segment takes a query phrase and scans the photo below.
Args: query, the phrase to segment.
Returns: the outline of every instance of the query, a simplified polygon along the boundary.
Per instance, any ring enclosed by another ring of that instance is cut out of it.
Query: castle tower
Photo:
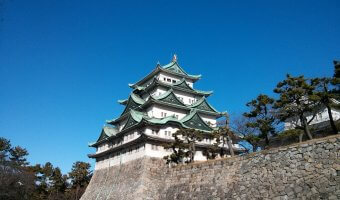
[[[129,85],[133,90],[127,99],[117,101],[125,107],[119,118],[107,121],[107,125],[104,126],[97,141],[89,145],[96,148],[96,152],[88,157],[96,159],[96,170],[122,164],[145,156],[162,158],[167,155],[171,154],[171,151],[164,149],[162,145],[173,141],[172,134],[181,128],[186,128],[197,129],[209,134],[216,129],[216,120],[224,115],[215,109],[207,102],[207,98],[212,94],[212,91],[203,91],[194,89],[194,83],[200,79],[202,75],[191,75],[184,71],[178,63],[176,54],[169,64],[162,66],[158,63],[155,69],[150,73],[137,82]],[[208,139],[206,139],[197,144],[197,151],[195,156],[195,160],[206,160],[201,151],[213,143]]]

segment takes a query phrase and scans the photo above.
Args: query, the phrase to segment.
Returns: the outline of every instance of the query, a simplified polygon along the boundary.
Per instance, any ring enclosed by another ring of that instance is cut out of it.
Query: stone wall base
[[[201,200],[214,199],[326,199],[340,199],[340,135],[337,135],[288,146],[259,152],[243,156],[197,163],[169,168],[165,164],[163,160],[154,158],[145,157],[122,165],[95,171],[90,183],[81,200],[144,200],[197,199]]]

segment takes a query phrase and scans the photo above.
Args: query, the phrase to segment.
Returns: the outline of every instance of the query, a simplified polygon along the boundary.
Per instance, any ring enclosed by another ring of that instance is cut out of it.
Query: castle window
[[[153,129],[152,132],[152,134],[157,135],[158,135],[158,131]]]
[[[172,80],[172,83],[176,83],[176,80]]]
[[[163,80],[166,81],[166,78],[164,76]]]
[[[161,117],[166,117],[167,115],[167,113],[163,112],[161,112]]]
[[[171,79],[169,78],[167,78],[167,82],[171,82]]]
[[[158,150],[158,146],[156,145],[151,145],[151,149],[154,150]]]
[[[178,119],[180,117],[176,114],[175,113],[175,118]]]

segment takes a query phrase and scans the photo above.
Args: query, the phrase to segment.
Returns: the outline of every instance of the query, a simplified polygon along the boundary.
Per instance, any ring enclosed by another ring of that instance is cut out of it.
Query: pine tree
[[[312,79],[312,83],[316,88],[315,95],[319,96],[320,102],[321,104],[326,107],[328,113],[329,119],[330,124],[334,134],[337,134],[338,132],[337,128],[334,121],[332,114],[332,108],[339,106],[333,101],[338,98],[337,92],[335,92],[336,88],[331,88],[332,86],[331,84],[334,79],[335,78],[329,78],[323,77],[325,78],[318,78]]]
[[[8,153],[10,152],[11,146],[10,141],[5,138],[1,137],[0,138],[0,162],[5,162],[7,157],[8,157]]]
[[[92,176],[92,172],[90,170],[91,165],[89,163],[77,161],[73,165],[70,173],[69,174],[69,178],[71,179],[72,187],[76,189],[75,199],[79,199],[81,196],[80,189],[82,188],[86,188]]]
[[[203,140],[203,132],[198,130],[192,129],[179,129],[174,135],[180,136],[183,141],[184,144],[187,144],[188,149],[186,152],[188,159],[185,161],[188,163],[193,162],[196,151],[196,146],[197,142],[199,142]]]
[[[60,169],[57,167],[53,169],[53,172],[51,176],[51,189],[52,199],[62,199],[64,198],[64,194],[66,190],[67,186],[67,176],[62,174]]]
[[[246,106],[250,107],[250,112],[242,114],[246,117],[251,119],[246,125],[247,127],[251,127],[257,129],[259,132],[258,138],[260,139],[264,139],[266,145],[269,145],[269,141],[270,137],[276,135],[275,131],[275,127],[276,119],[274,115],[273,105],[275,100],[271,98],[266,95],[260,94],[257,98],[247,103]]]
[[[182,140],[178,138],[180,137],[179,136],[175,134],[173,134],[174,141],[170,143],[167,143],[163,145],[165,149],[171,149],[172,151],[173,152],[169,155],[162,157],[166,160],[166,164],[170,164],[173,163],[177,164],[182,163],[187,154],[188,144],[184,144]]]
[[[187,163],[190,163],[194,161],[194,157],[196,152],[196,146],[197,142],[199,142],[203,140],[204,136],[203,132],[198,130],[192,129],[180,129],[173,134],[174,140],[170,145],[165,145],[166,150],[167,149],[172,149],[173,153],[168,156],[165,156],[164,159],[167,160],[167,163],[172,163],[172,162],[177,164],[184,161]]]
[[[288,74],[286,77],[286,79],[281,82],[279,82],[274,90],[274,92],[280,95],[280,97],[275,103],[275,108],[279,109],[278,116],[282,121],[288,120],[296,120],[296,128],[302,129],[309,139],[313,138],[309,128],[309,125],[316,115],[315,110],[319,103],[319,99],[313,92],[316,87],[312,86],[308,80],[304,78],[304,76],[293,77]],[[312,116],[308,122],[307,120],[307,116]],[[298,140],[302,141],[302,135],[300,135]]]
[[[10,150],[10,157],[9,157],[12,162],[19,166],[23,166],[23,167],[28,165],[29,163],[27,161],[26,156],[28,156],[28,153],[26,149],[19,146],[17,146],[11,149]]]

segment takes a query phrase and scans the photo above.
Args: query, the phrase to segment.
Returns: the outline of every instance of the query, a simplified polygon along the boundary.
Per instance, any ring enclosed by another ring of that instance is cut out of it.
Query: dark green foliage
[[[74,163],[72,167],[70,174],[69,172],[69,177],[71,181],[72,185],[72,189],[73,187],[76,191],[75,192],[75,199],[79,199],[81,196],[81,195],[85,190],[92,176],[92,172],[90,171],[90,167],[91,167],[89,163],[83,162],[77,161],[79,162]]]
[[[219,145],[221,144],[220,135],[221,134],[217,131],[215,131],[210,134],[206,134],[204,138],[215,142],[209,147],[204,149],[202,153],[208,160],[213,159],[214,159],[221,154],[221,151],[223,154],[223,151]],[[216,138],[218,139],[216,142]]]
[[[0,162],[4,162],[6,157],[7,157],[9,152],[11,148],[11,146],[10,141],[2,137],[0,137]]]
[[[58,167],[54,168],[52,164],[48,162],[44,165],[39,164],[32,166],[29,165],[26,158],[28,154],[27,150],[21,147],[11,147],[10,141],[4,138],[0,138],[0,200],[47,200],[76,200],[80,198],[91,178],[90,164],[81,162],[74,163],[72,171],[70,174],[71,184],[68,183],[69,178],[67,175],[63,175]]]
[[[339,79],[340,79],[340,61],[333,61],[334,65],[334,73],[333,77]],[[338,83],[339,83],[338,79],[337,82]]]
[[[236,136],[234,132],[231,131],[227,124],[225,126],[221,127],[218,128],[218,130],[213,132],[214,146],[215,144],[218,148],[219,146],[219,156],[222,158],[226,156],[228,154],[226,148],[226,144],[228,147],[229,155],[232,156],[234,156],[235,155],[232,143],[236,143],[237,140],[238,142],[238,137]]]
[[[312,83],[315,87],[315,94],[319,99],[321,104],[327,108],[328,115],[330,120],[329,120],[334,134],[338,133],[337,127],[336,126],[332,115],[331,108],[337,108],[340,106],[334,102],[334,100],[339,99],[339,95],[337,89],[333,87],[331,83],[333,82],[334,83],[335,78],[328,78],[324,77],[326,78],[316,78],[312,79]]]
[[[318,96],[314,94],[315,87],[303,76],[293,77],[288,74],[285,80],[279,82],[274,90],[274,92],[280,95],[280,97],[275,103],[275,107],[279,110],[278,114],[278,118],[283,121],[288,120],[286,119],[294,120],[296,128],[302,129],[309,139],[313,138],[308,126],[314,118],[316,114],[316,111],[319,105],[320,100]],[[307,116],[313,116],[308,122],[307,120]],[[302,140],[302,135],[300,135],[300,140]]]
[[[271,98],[266,95],[260,94],[257,98],[251,101],[246,104],[250,109],[250,111],[243,114],[246,117],[251,119],[245,124],[248,127],[258,130],[259,135],[249,135],[248,134],[247,139],[253,142],[255,140],[265,140],[265,144],[268,145],[270,137],[276,135],[275,129],[275,125],[277,121],[274,115],[274,111],[273,106],[275,99]]]
[[[164,156],[164,158],[167,162],[165,163],[169,164],[173,163],[178,164],[184,162],[184,158],[186,158],[188,153],[187,154],[187,149],[188,145],[184,143],[183,142],[178,136],[177,134],[173,134],[174,142],[173,142],[169,144],[165,144],[164,147],[166,149],[171,149],[173,153],[167,156]]]
[[[194,157],[196,152],[196,143],[203,140],[204,136],[203,132],[195,129],[180,129],[175,133],[173,135],[175,141],[173,142],[169,145],[165,146],[165,148],[170,149],[172,149],[173,153],[168,156],[165,156],[164,159],[167,160],[167,163],[174,163],[179,164],[177,163],[183,162],[190,163],[194,161]]]
[[[26,166],[30,163],[27,162],[26,156],[28,156],[28,153],[26,149],[19,146],[10,149],[10,155],[9,159],[15,164],[19,166]]]
[[[10,141],[4,138],[0,138],[0,199],[16,200],[27,199],[31,199],[34,189],[34,173],[25,167],[28,163],[26,160],[26,156],[28,155],[27,151],[19,146],[12,148]]]

